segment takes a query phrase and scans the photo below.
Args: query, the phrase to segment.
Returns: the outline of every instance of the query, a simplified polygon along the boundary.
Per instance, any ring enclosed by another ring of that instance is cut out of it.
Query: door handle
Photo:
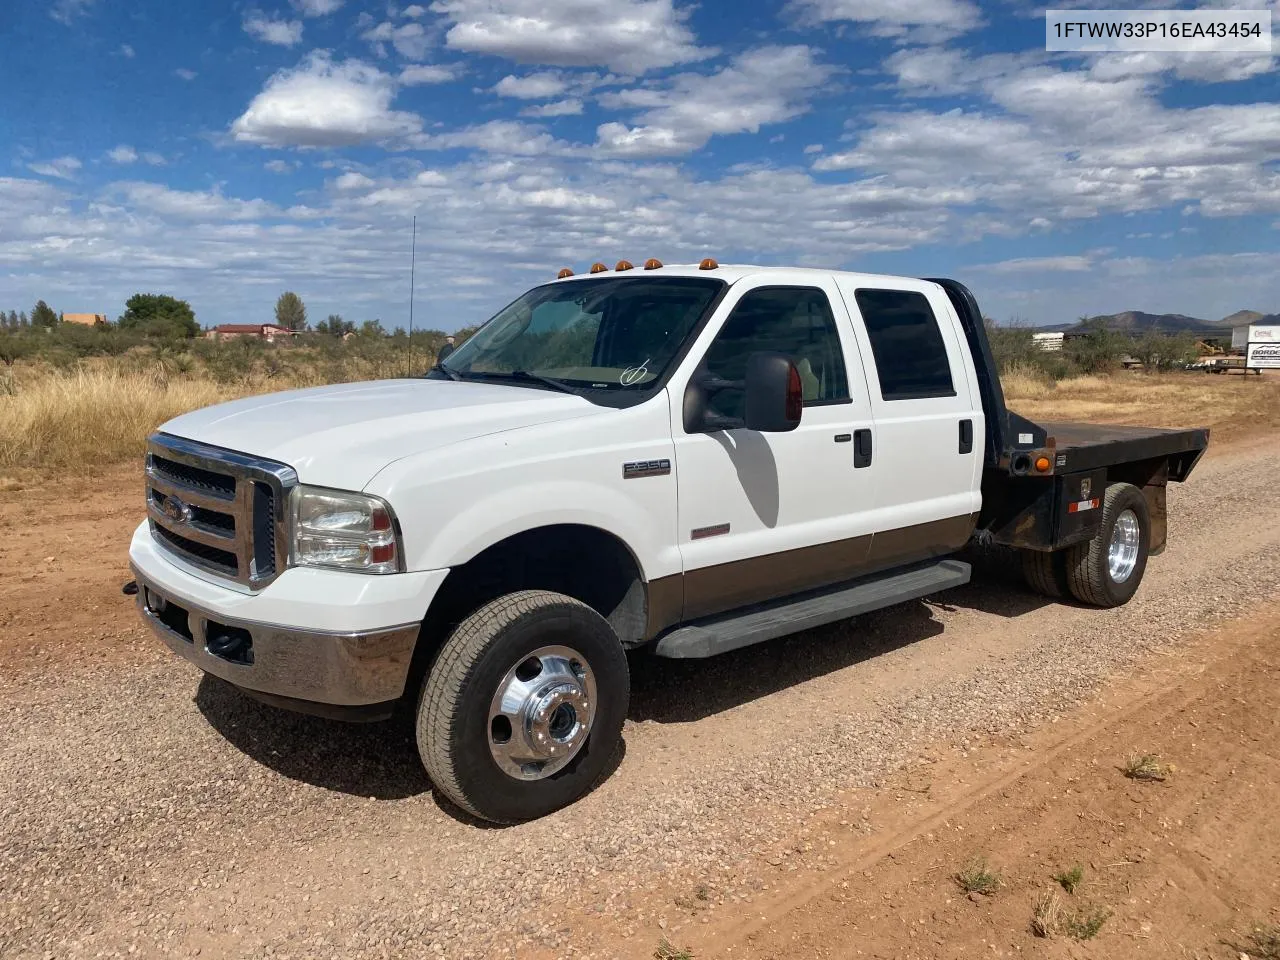
[[[971,453],[973,449],[973,422],[969,419],[964,419],[959,422],[959,453],[962,455]]]
[[[870,429],[861,429],[854,432],[854,468],[870,467],[872,460],[872,433]]]

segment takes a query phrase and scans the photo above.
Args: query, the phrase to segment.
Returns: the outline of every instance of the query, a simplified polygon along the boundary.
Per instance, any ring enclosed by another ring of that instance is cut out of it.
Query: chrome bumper
[[[392,702],[402,696],[419,630],[417,623],[366,632],[340,633],[305,630],[228,618],[204,609],[157,586],[131,564],[138,585],[137,604],[144,621],[172,651],[203,670],[249,692],[265,694],[279,702],[290,700],[353,707]],[[209,639],[227,635],[228,630],[248,633],[251,653],[237,661],[210,651]]]

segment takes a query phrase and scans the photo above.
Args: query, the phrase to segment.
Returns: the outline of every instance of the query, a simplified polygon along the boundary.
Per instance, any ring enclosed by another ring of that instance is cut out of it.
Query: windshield
[[[592,389],[641,390],[660,378],[725,283],[709,278],[616,277],[568,281],[534,288],[497,314],[440,365],[446,373],[463,379],[501,377],[525,381],[555,381],[568,386]]]

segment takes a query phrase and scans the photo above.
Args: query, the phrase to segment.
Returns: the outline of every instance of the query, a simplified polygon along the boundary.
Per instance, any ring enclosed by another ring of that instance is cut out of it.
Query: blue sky
[[[410,217],[418,215],[416,324],[451,330],[477,321],[566,264],[581,270],[596,259],[789,263],[918,275],[953,275],[971,285],[988,315],[1043,324],[1130,308],[1217,318],[1241,308],[1280,312],[1280,87],[1275,54],[1045,54],[1043,8],[1017,2],[978,5],[966,0],[740,0],[439,0],[412,5],[364,0],[264,0],[252,4],[147,0],[53,0],[10,5],[0,20],[0,145],[0,308],[28,309],[40,297],[59,310],[118,314],[134,291],[166,292],[190,300],[203,324],[268,320],[279,292],[297,290],[315,321],[332,312],[395,326],[407,321]]]

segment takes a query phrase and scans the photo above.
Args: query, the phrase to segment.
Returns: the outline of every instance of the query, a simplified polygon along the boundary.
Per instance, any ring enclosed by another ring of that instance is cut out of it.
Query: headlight
[[[292,494],[291,564],[335,568],[380,574],[400,572],[402,560],[395,520],[389,506],[381,499],[367,495],[300,486]]]

